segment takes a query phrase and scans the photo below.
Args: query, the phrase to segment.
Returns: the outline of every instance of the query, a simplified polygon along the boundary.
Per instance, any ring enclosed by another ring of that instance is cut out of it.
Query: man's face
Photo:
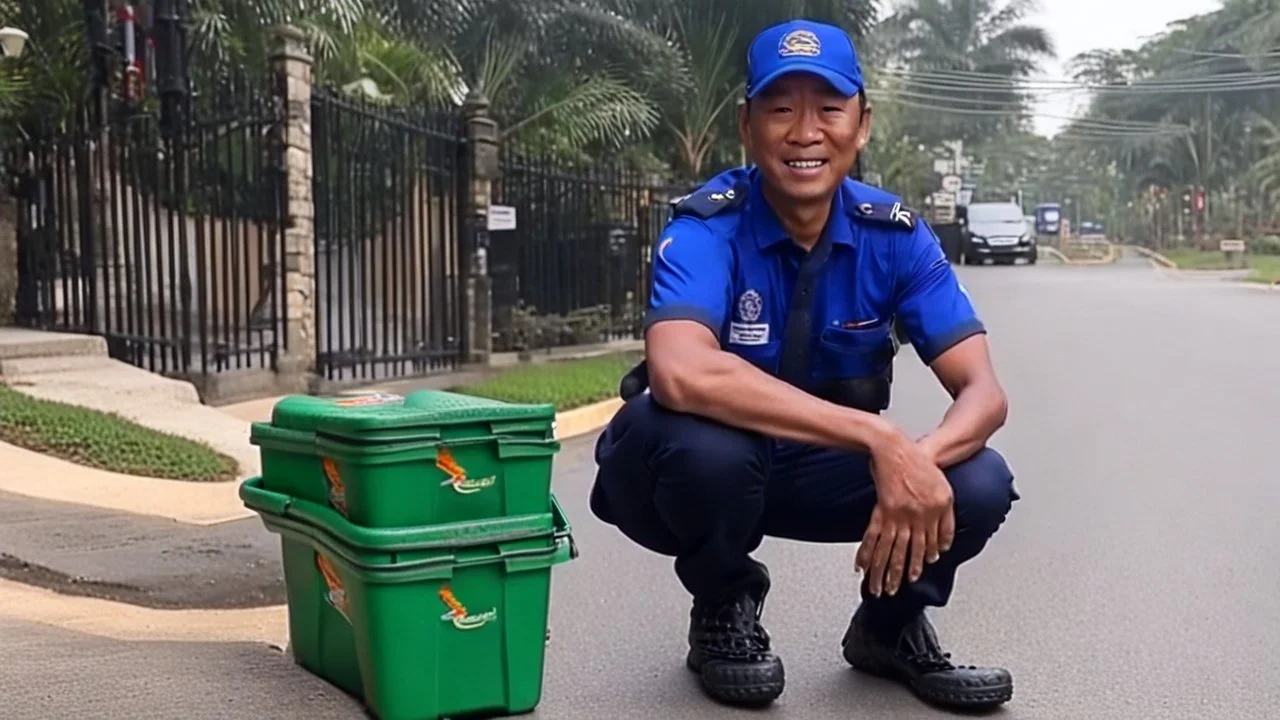
[[[870,129],[870,109],[863,111],[858,97],[844,97],[820,77],[806,73],[792,73],[779,78],[742,108],[739,119],[739,131],[744,146],[773,190],[789,199],[800,202],[819,200],[830,196],[852,169],[857,156],[868,140]]]

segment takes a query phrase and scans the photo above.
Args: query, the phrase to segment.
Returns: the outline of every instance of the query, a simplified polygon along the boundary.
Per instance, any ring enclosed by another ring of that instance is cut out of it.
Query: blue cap
[[[753,98],[767,86],[782,75],[794,72],[808,72],[822,77],[838,91],[850,98],[864,88],[862,73],[852,39],[845,31],[832,25],[802,20],[794,20],[775,25],[764,30],[754,39],[748,51],[747,98]]]

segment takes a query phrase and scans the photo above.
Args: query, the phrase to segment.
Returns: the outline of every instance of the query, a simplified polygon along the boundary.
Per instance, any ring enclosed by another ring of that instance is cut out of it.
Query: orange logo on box
[[[441,486],[450,486],[457,492],[461,494],[473,494],[496,484],[496,476],[491,476],[475,479],[469,478],[466,470],[456,460],[449,449],[442,445],[437,450],[436,467],[449,476],[442,482]]]
[[[370,395],[365,395],[347,398],[336,401],[335,405],[339,407],[353,407],[377,405],[402,402],[404,397],[398,395],[386,393],[375,393]]]
[[[474,615],[469,614],[465,607],[454,594],[449,587],[443,586],[438,593],[442,601],[450,610],[440,617],[442,621],[449,622],[457,629],[467,631],[477,629],[496,619],[497,615],[497,609],[493,608],[485,612]]]
[[[322,458],[322,467],[330,487],[329,497],[331,504],[343,514],[347,514],[347,507],[345,497],[345,485],[342,480],[336,462],[329,458]]]
[[[326,600],[332,606],[349,621],[349,603],[342,580],[329,560],[320,553],[316,553],[316,565],[324,580],[327,587]]]

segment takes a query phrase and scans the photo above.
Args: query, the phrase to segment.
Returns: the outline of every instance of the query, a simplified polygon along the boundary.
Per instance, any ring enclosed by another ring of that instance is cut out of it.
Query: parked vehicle
[[[1025,259],[1028,264],[1035,264],[1037,257],[1036,230],[1028,224],[1020,206],[1011,202],[972,203],[967,208],[966,240],[964,244],[964,260],[966,264],[979,264],[989,261],[1000,264],[1014,264],[1018,258]]]
[[[1057,203],[1041,203],[1035,207],[1035,232],[1039,235],[1057,236],[1060,232],[1061,214],[1061,206]]]

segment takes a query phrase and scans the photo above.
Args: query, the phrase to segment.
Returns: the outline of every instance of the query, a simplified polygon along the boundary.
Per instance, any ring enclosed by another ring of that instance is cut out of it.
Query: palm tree
[[[603,34],[601,45],[621,48],[614,56],[638,88],[654,99],[661,112],[663,133],[650,144],[654,152],[664,156],[663,147],[675,149],[671,162],[677,174],[691,180],[740,161],[736,124],[736,102],[742,95],[747,47],[755,35],[769,25],[793,18],[808,18],[838,25],[859,39],[874,25],[878,0],[704,0],[695,3],[684,0],[599,0],[579,14],[595,21]]]
[[[930,113],[915,126],[917,136],[931,143],[958,138],[969,142],[1022,127],[1018,115],[1030,100],[1017,84],[1039,69],[1041,62],[1055,56],[1054,46],[1046,30],[1022,22],[1036,6],[1034,0],[1013,0],[1000,6],[995,0],[909,0],[879,26],[878,52],[887,61],[890,71],[901,75],[915,104],[935,104],[945,100],[947,107],[987,112],[997,107],[1009,110],[1007,118],[987,115]]]

